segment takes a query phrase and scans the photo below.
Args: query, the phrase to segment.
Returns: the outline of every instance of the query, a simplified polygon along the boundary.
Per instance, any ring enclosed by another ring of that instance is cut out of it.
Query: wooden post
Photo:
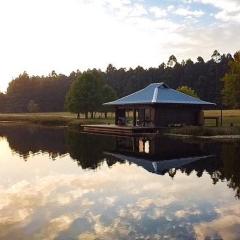
[[[202,126],[204,126],[205,125],[204,120],[204,113],[202,109],[198,112],[198,114],[197,125]]]
[[[219,119],[220,118],[216,117],[216,127],[220,126],[219,125]],[[222,125],[222,118],[221,120],[221,127]]]
[[[145,128],[145,107],[143,110],[143,125]]]
[[[116,106],[115,111],[115,125],[118,125],[118,108]]]
[[[133,108],[133,126],[136,126],[136,110],[137,109]]]
[[[132,141],[133,147],[132,149],[134,154],[135,150],[135,139],[136,138],[132,137]]]
[[[223,116],[222,103],[221,106],[221,119],[220,117],[221,124],[221,128],[223,124]]]

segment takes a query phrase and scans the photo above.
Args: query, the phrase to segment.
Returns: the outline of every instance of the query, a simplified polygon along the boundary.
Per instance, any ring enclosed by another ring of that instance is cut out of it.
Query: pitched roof
[[[108,155],[116,158],[122,160],[126,160],[144,168],[145,169],[150,172],[158,174],[164,174],[169,170],[173,168],[176,169],[181,169],[181,167],[187,166],[187,165],[202,159],[206,159],[211,157],[214,155],[208,155],[196,156],[179,158],[175,158],[167,160],[152,161],[146,158],[137,157],[116,153],[108,152],[104,152],[105,155]]]
[[[114,101],[106,103],[103,104],[106,105],[121,105],[142,104],[179,104],[200,105],[216,105],[213,103],[204,101],[194,97],[185,94],[176,90],[169,88],[166,84],[162,82],[163,83],[153,83],[149,85],[143,89]]]

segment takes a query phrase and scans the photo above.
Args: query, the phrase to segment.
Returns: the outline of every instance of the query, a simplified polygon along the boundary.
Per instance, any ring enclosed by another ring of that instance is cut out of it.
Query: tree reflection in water
[[[52,128],[10,124],[10,125],[0,125],[0,136],[6,138],[11,149],[22,157],[26,162],[31,154],[48,153],[53,160],[58,156],[69,154],[72,159],[83,169],[95,169],[105,162],[109,167],[118,162],[125,163],[127,159],[129,164],[132,164],[131,159],[137,159],[133,162],[144,167],[144,161],[159,162],[163,161],[184,158],[191,158],[211,155],[212,157],[201,159],[197,161],[192,161],[177,167],[172,167],[160,172],[152,171],[158,174],[168,174],[173,178],[178,171],[190,176],[194,171],[199,178],[206,171],[211,178],[214,185],[219,181],[227,181],[228,187],[234,190],[237,198],[240,198],[240,143],[192,143],[166,138],[143,137],[133,138],[127,138],[91,135],[68,131],[64,128]],[[141,164],[137,161],[141,158]],[[118,156],[124,156],[123,158]]]

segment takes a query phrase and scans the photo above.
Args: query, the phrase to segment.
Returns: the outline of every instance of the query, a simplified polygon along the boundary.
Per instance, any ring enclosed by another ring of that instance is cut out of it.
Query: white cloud
[[[175,10],[175,14],[186,17],[200,17],[204,15],[205,13],[203,11],[199,10],[192,10],[185,8],[179,8]]]
[[[201,215],[201,212],[199,210],[195,209],[196,210],[192,209],[182,209],[184,210],[180,210],[176,211],[175,216],[178,218],[185,218],[191,216]]]
[[[139,17],[147,14],[147,11],[143,5],[139,4],[134,4],[131,11],[130,16]]]
[[[236,32],[236,26],[218,26],[214,30],[211,23],[203,29],[211,35],[206,36],[202,30],[195,26],[194,19],[198,18],[204,14],[201,10],[190,10],[190,8],[177,8],[172,5],[164,7],[160,5],[146,5],[144,1],[129,0],[36,0],[9,0],[0,2],[0,64],[1,68],[0,77],[0,89],[5,89],[9,81],[25,70],[31,74],[47,74],[53,70],[67,74],[76,69],[84,70],[93,67],[105,69],[110,62],[117,67],[134,67],[140,64],[144,67],[157,66],[168,59],[171,54],[175,54],[179,58],[194,58],[203,49],[203,56],[208,57],[210,52],[217,48],[221,51],[232,52],[236,51],[237,42],[236,37],[230,47],[225,41]],[[193,0],[212,4],[221,10],[215,17],[222,20],[238,22],[239,15],[232,12],[239,8],[237,0],[224,1],[202,0]],[[170,18],[175,14],[188,19],[182,24]],[[220,28],[229,35],[217,38],[211,33],[217,33]],[[199,48],[205,44],[206,48]]]
[[[216,19],[221,20],[227,22],[231,21],[240,23],[240,4],[239,0],[200,0],[196,0],[194,1],[200,2],[204,4],[210,4],[219,9],[221,10],[216,14],[215,15]]]
[[[158,7],[154,6],[150,8],[149,11],[154,14],[155,17],[158,18],[166,17],[167,16],[167,12],[166,9],[165,9]]]
[[[154,21],[147,16],[148,10],[144,5],[132,1],[108,0],[97,1],[95,0],[84,1],[64,0],[38,0],[34,1],[28,0],[24,0],[20,2],[18,0],[0,1],[0,27],[1,31],[0,46],[0,65],[2,70],[0,75],[1,83],[1,88],[6,87],[7,82],[25,70],[32,74],[46,74],[52,70],[68,74],[71,71],[78,68],[82,70],[89,68],[95,67],[104,69],[110,63],[120,66],[127,67],[141,65],[148,66],[160,64],[168,56],[161,47],[162,38],[158,37],[163,34],[169,36],[179,25],[169,20],[163,19]],[[154,56],[157,52],[158,57]]]
[[[194,228],[198,239],[200,240],[216,238],[218,235],[219,239],[225,239],[232,240],[239,239],[240,234],[239,229],[240,221],[240,217],[239,203],[238,203],[230,205],[224,208],[216,209],[220,213],[219,214],[218,218],[210,222],[205,222],[198,224],[195,225]]]
[[[206,4],[210,4],[218,8],[222,9],[226,9],[228,11],[233,11],[239,8],[240,7],[239,2],[239,0],[216,0],[218,1],[214,0],[193,0],[196,2],[200,2]]]
[[[171,11],[176,8],[175,7],[174,5],[169,5],[167,8],[168,11]]]

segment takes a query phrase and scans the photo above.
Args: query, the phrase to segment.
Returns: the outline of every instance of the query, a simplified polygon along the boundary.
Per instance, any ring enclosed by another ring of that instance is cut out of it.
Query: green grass
[[[223,126],[216,127],[216,122],[213,120],[206,120],[205,122],[205,126],[201,127],[189,126],[178,128],[170,129],[169,132],[175,134],[185,135],[198,136],[209,136],[230,135],[240,135],[240,110],[223,110]],[[220,118],[221,114],[221,110],[206,110],[208,111],[204,111],[204,116],[217,116]],[[219,119],[219,123],[220,125],[220,121]]]
[[[59,113],[22,113],[0,114],[0,121],[5,122],[23,122],[28,123],[39,124],[49,126],[65,126],[76,127],[85,124],[106,124],[113,123],[115,119],[108,117],[110,118],[104,119],[105,118],[100,118],[100,114],[96,114],[96,118],[92,119],[84,119],[82,115],[80,119],[76,119],[76,114],[66,113],[68,112],[61,112],[63,113],[57,112]]]
[[[240,126],[240,110],[223,110],[223,126],[225,127],[229,127],[231,125],[236,126]],[[204,115],[207,116],[216,116],[220,117],[221,115],[221,114],[220,110],[206,110],[208,111],[204,111]],[[215,121],[213,120],[206,120],[205,125],[208,126],[213,126],[215,125]]]
[[[55,112],[53,113],[18,113],[4,114],[0,114],[0,121],[23,122],[28,123],[39,124],[47,126],[69,126],[74,128],[81,129],[81,125],[86,124],[114,124],[114,114],[112,113],[108,114],[108,119],[102,118],[100,113],[96,113],[96,118],[92,119],[84,119],[82,114],[80,119],[76,119],[76,114],[65,112]],[[240,110],[223,110],[223,127],[214,127],[215,121],[207,120],[204,127],[184,127],[176,129],[170,129],[170,132],[175,133],[187,135],[203,135],[203,136],[240,134]],[[209,110],[204,112],[205,116],[220,116],[220,110]],[[231,123],[233,124],[233,127],[230,127]]]

